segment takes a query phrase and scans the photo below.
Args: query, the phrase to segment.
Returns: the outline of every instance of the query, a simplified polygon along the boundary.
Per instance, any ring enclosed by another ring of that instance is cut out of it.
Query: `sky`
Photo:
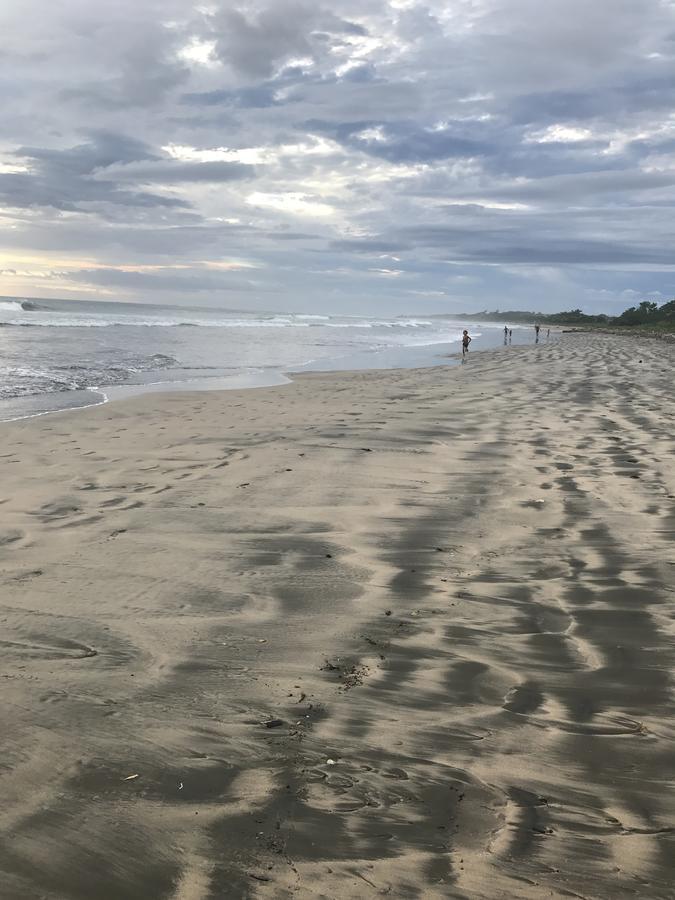
[[[0,296],[113,300],[322,313],[426,313],[518,309],[617,312],[646,298],[662,303],[675,295],[675,0],[228,0],[198,4],[186,0],[28,0],[0,5],[0,88],[4,102],[0,139]]]

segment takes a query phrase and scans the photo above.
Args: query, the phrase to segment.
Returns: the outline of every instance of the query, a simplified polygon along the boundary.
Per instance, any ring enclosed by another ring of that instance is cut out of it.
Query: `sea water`
[[[348,316],[250,312],[107,302],[51,301],[0,298],[0,421],[62,409],[93,405],[114,397],[155,390],[204,389],[269,385],[285,381],[289,373],[317,369],[392,368],[436,365],[450,362],[448,356],[458,352],[463,328],[467,327],[475,340],[472,350],[503,343],[503,324],[471,323],[443,316]],[[514,342],[531,338],[531,329],[513,329]]]

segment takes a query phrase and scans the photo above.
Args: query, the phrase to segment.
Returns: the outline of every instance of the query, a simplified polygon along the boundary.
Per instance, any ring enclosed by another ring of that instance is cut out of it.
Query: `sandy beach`
[[[287,386],[247,391],[153,395],[85,410],[1,425],[0,542],[0,678],[0,896],[5,900],[215,900],[219,898],[650,898],[672,898],[675,872],[673,641],[675,345],[642,339],[579,333],[536,347],[470,353],[467,364],[451,368],[303,375]]]

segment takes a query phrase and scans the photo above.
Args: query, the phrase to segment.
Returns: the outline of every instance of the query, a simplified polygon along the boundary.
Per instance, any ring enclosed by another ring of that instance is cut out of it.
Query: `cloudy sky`
[[[0,87],[4,103],[0,133],[0,295],[182,303],[242,308],[350,312],[448,312],[489,308],[619,310],[647,296],[659,301],[675,297],[675,0],[204,0],[26,0],[0,7]]]

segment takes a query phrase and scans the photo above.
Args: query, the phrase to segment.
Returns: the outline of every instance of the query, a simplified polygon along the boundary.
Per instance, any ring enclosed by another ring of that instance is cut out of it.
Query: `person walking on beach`
[[[540,326],[539,324],[535,324],[534,329],[535,327],[535,343],[538,343],[539,338]]]
[[[464,329],[462,339],[462,356],[463,362],[469,349],[469,345],[472,339],[469,335],[467,330]]]

